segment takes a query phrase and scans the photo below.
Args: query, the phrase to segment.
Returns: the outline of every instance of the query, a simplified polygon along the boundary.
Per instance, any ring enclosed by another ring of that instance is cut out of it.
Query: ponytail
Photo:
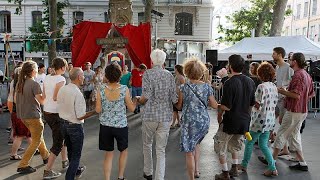
[[[38,68],[37,64],[33,61],[29,60],[30,61],[25,61],[22,66],[22,68],[18,78],[17,87],[17,91],[18,93],[22,93],[23,95],[23,90],[24,84],[27,78],[32,78],[32,72]]]

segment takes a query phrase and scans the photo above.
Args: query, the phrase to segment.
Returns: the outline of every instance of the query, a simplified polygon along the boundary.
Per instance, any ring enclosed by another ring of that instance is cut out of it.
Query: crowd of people
[[[223,79],[221,84],[212,83],[212,65],[204,63],[196,57],[192,57],[186,60],[183,65],[175,65],[175,76],[164,68],[166,53],[158,49],[151,52],[152,67],[148,69],[144,64],[140,64],[129,73],[127,65],[122,67],[116,63],[112,63],[103,68],[99,66],[93,72],[91,62],[86,62],[84,70],[74,66],[61,58],[55,58],[52,62],[50,73],[46,75],[43,63],[38,65],[33,61],[26,61],[15,69],[14,78],[10,85],[10,91],[8,99],[8,106],[11,114],[13,141],[10,160],[21,160],[16,171],[23,174],[35,172],[35,168],[30,166],[30,161],[38,150],[46,166],[43,175],[43,179],[52,179],[62,175],[52,169],[58,155],[61,154],[62,166],[67,171],[64,179],[71,180],[81,177],[86,167],[80,164],[81,154],[84,141],[83,123],[88,118],[99,113],[100,128],[99,133],[99,150],[105,151],[104,166],[104,179],[109,180],[111,175],[115,140],[119,153],[118,180],[124,180],[128,151],[128,133],[127,110],[140,115],[142,123],[143,161],[143,177],[148,180],[165,180],[166,150],[170,129],[175,128],[180,128],[180,151],[185,153],[187,174],[190,180],[200,177],[199,163],[201,142],[209,131],[210,119],[208,111],[209,107],[217,110],[218,130],[214,138],[214,150],[218,156],[222,172],[215,175],[215,180],[227,180],[247,171],[254,144],[258,141],[258,145],[265,157],[258,157],[262,162],[267,164],[269,168],[262,174],[269,177],[278,176],[276,161],[279,154],[288,154],[292,151],[296,152],[296,159],[297,163],[289,168],[305,171],[309,170],[303,156],[300,131],[308,113],[307,104],[309,99],[314,96],[313,81],[305,70],[306,62],[303,53],[291,53],[288,63],[284,61],[285,51],[282,47],[275,47],[272,56],[276,65],[276,69],[268,62],[250,64],[250,76],[244,75],[245,61],[240,55],[231,55],[228,60],[228,65],[216,73]],[[48,151],[43,136],[44,124],[49,126],[52,132],[52,147]],[[28,141],[29,145],[22,157],[17,154],[19,148],[24,138]],[[221,101],[217,101],[214,96],[214,90],[223,88]],[[156,151],[156,169],[153,171],[153,144]],[[229,170],[226,158],[229,151],[232,157],[232,164]],[[245,144],[243,160],[239,162],[239,154],[242,148]],[[272,154],[269,148],[269,138],[274,142],[274,149]],[[277,119],[281,125],[277,133],[274,130]],[[250,134],[250,138],[244,139],[244,134]]]

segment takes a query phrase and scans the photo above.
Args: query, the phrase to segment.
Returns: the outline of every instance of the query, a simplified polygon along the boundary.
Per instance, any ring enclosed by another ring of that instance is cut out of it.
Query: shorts
[[[128,127],[121,128],[117,128],[108,126],[105,126],[100,124],[99,141],[99,148],[100,150],[109,151],[113,151],[114,149],[114,139],[116,139],[117,143],[117,147],[120,152],[121,152],[127,149],[128,147]]]
[[[28,137],[26,138],[31,137],[31,134],[29,130],[22,121],[22,120],[18,118],[16,112],[12,112],[11,115],[12,127],[13,133],[13,137]]]
[[[220,156],[226,156],[227,151],[231,153],[240,152],[244,143],[244,135],[240,134],[228,134],[224,132],[223,131],[223,124],[221,124],[215,136],[214,137],[214,149],[216,153]]]
[[[92,91],[84,91],[84,97],[86,100],[90,99],[90,98]]]

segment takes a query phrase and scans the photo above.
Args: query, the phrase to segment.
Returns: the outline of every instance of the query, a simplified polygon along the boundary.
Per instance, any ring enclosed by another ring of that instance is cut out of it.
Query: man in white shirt
[[[96,113],[94,112],[96,111],[86,112],[86,105],[84,97],[79,88],[83,84],[84,78],[84,74],[81,68],[73,68],[70,72],[71,83],[67,85],[62,87],[58,93],[57,99],[59,116],[63,119],[62,126],[62,130],[67,148],[68,152],[68,158],[70,162],[66,175],[65,180],[73,180],[77,177],[80,177],[85,169],[85,166],[79,166],[83,144],[84,136],[83,127],[84,119],[89,117]]]

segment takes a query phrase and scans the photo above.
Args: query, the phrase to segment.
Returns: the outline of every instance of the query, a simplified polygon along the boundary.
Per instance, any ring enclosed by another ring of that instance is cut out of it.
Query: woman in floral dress
[[[180,86],[179,95],[179,100],[177,104],[177,108],[180,109],[182,106],[182,114],[180,146],[180,150],[186,153],[186,159],[188,175],[190,180],[192,180],[195,178],[199,178],[198,162],[200,154],[199,150],[200,146],[200,143],[208,132],[210,123],[210,118],[208,113],[207,106],[209,105],[213,108],[217,108],[217,103],[213,95],[213,91],[210,84],[205,83],[200,80],[207,67],[198,59],[192,56],[184,65],[184,74],[188,77],[189,81],[184,84]]]

